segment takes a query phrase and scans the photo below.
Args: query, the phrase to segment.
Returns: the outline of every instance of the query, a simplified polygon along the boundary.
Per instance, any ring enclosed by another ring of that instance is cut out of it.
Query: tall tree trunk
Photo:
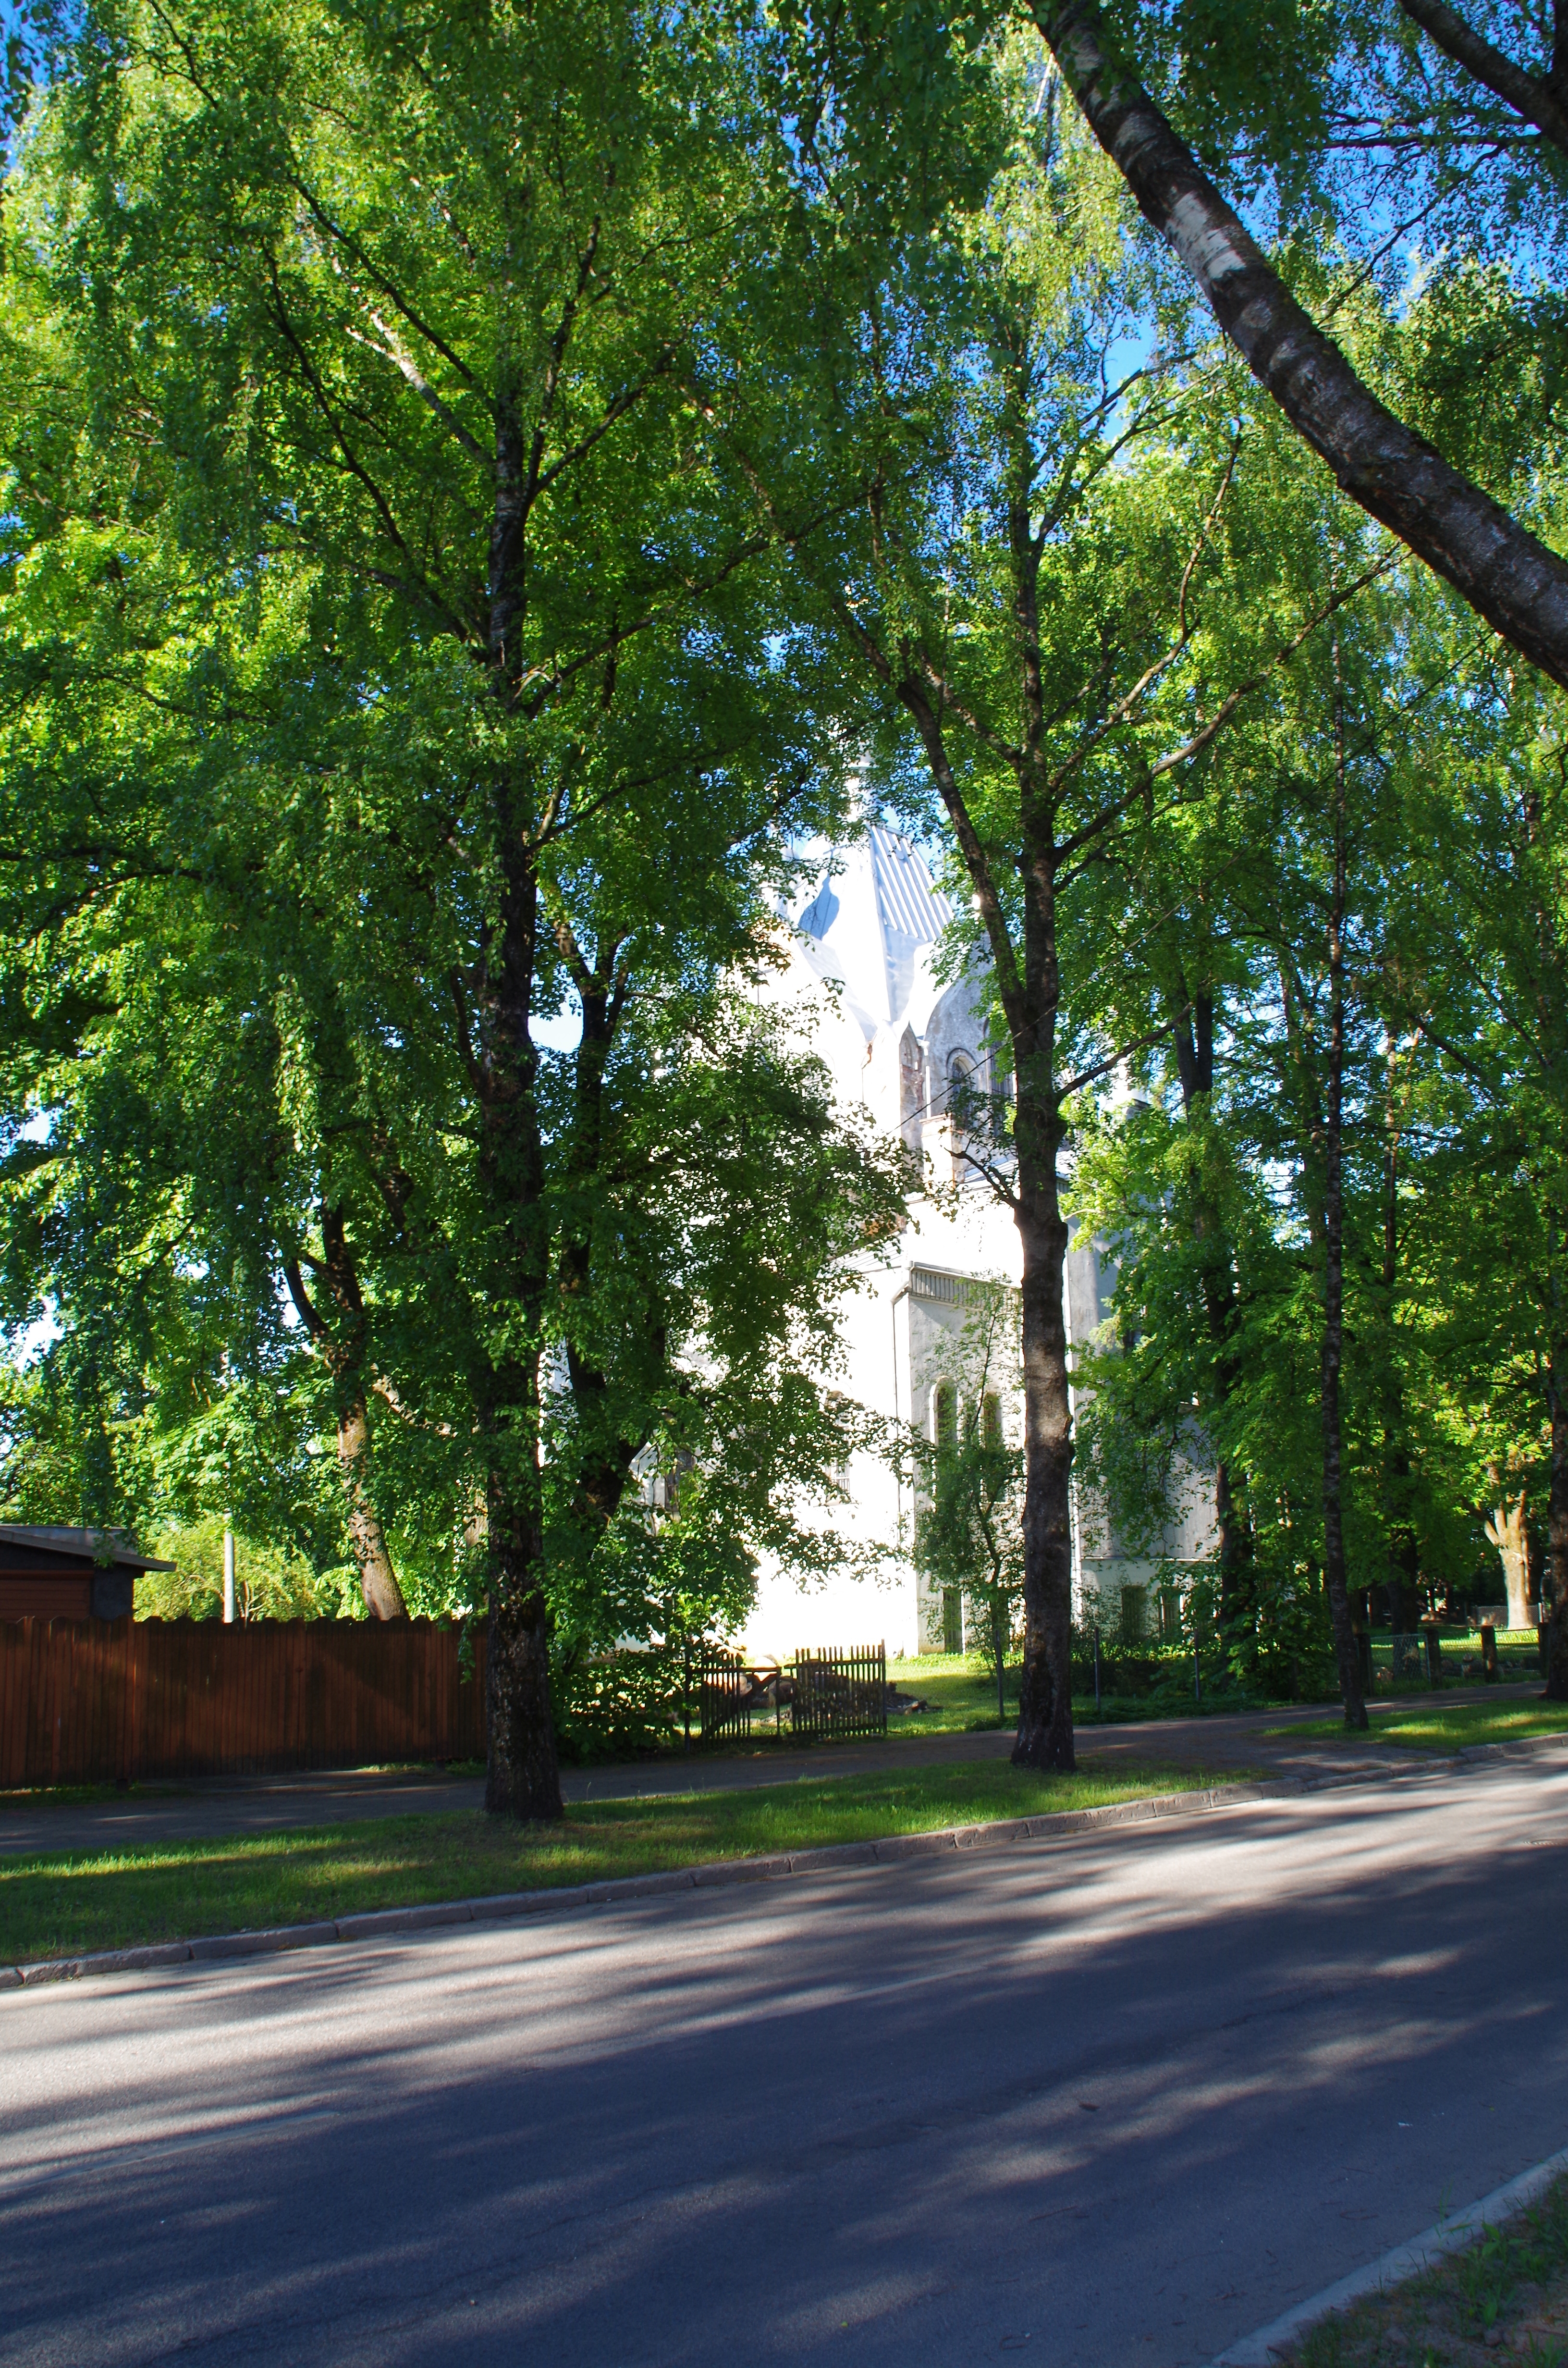
[[[363,1375],[368,1320],[343,1206],[323,1198],[320,1215],[324,1254],[312,1265],[342,1327],[335,1331],[306,1287],[301,1259],[285,1261],[285,1275],[290,1295],[314,1347],[332,1378],[335,1401],[336,1447],[340,1474],[347,1503],[347,1526],[367,1609],[378,1621],[406,1617],[406,1608],[369,1484],[370,1434]]]
[[[1070,1770],[1075,1766],[1071,1697],[1072,1560],[1070,1496],[1073,1441],[1063,1288],[1068,1228],[1062,1212],[1057,1162],[1063,1133],[1054,1062],[1060,987],[1055,935],[1053,814],[1028,817],[1023,962],[1017,962],[988,858],[975,830],[948,755],[942,725],[920,679],[910,674],[893,686],[921,733],[933,780],[948,811],[989,938],[1010,1039],[1016,1086],[1014,1136],[1017,1166],[1014,1209],[1021,1252],[1022,1349],[1025,1402],[1024,1631],[1019,1722],[1013,1763],[1047,1770]],[[1020,564],[1017,599],[1023,614],[1025,645],[1038,664],[1038,633],[1032,620],[1033,574]],[[1040,704],[1038,680],[1031,673],[1025,696],[1036,710]],[[1015,555],[1028,538],[1026,501],[1023,534],[1015,536]]]
[[[1498,1500],[1484,1526],[1486,1536],[1498,1552],[1503,1572],[1509,1627],[1519,1628],[1528,1625],[1527,1611],[1529,1555],[1527,1531],[1527,1493],[1522,1485],[1513,1499],[1499,1486]]]
[[[1410,1510],[1411,1460],[1405,1443],[1405,1406],[1394,1349],[1393,1315],[1399,1267],[1399,1122],[1393,1087],[1394,1046],[1391,1032],[1385,1030],[1385,1078],[1382,1254],[1380,1278],[1384,1343],[1382,1512],[1389,1568],[1387,1587],[1392,1626],[1396,1633],[1414,1634],[1420,1620],[1419,1543]]]
[[[1345,1058],[1345,932],[1346,885],[1344,743],[1342,700],[1335,679],[1336,785],[1334,837],[1334,881],[1328,934],[1330,997],[1327,1093],[1324,1151],[1324,1319],[1322,1366],[1323,1499],[1325,1577],[1346,1728],[1365,1729],[1368,1723],[1348,1593],[1343,1529],[1340,1385],[1343,1342],[1343,1099]],[[1338,642],[1334,652],[1338,677]]]
[[[1403,12],[1426,31],[1436,44],[1476,80],[1552,141],[1562,154],[1568,156],[1568,108],[1562,89],[1561,58],[1563,18],[1562,0],[1557,0],[1557,35],[1551,71],[1543,77],[1531,76],[1476,30],[1444,0],[1400,0]]]
[[[1254,373],[1305,441],[1326,461],[1342,489],[1456,588],[1470,606],[1557,682],[1568,688],[1568,565],[1387,409],[1299,303],[1146,91],[1116,62],[1092,0],[1031,0],[1033,16],[1096,137],[1122,175],[1140,209],[1177,256]]]
[[[1568,1702],[1568,1334],[1560,1333],[1553,1342],[1548,1375],[1551,1452],[1548,1543],[1548,1574],[1551,1600],[1546,1698]]]
[[[585,1538],[597,1539],[613,1520],[627,1487],[641,1439],[626,1439],[606,1427],[612,1402],[608,1375],[597,1360],[585,1352],[575,1313],[592,1291],[594,1280],[594,1214],[599,1196],[605,1131],[606,1071],[630,992],[630,972],[619,966],[619,940],[600,948],[596,964],[590,966],[571,930],[562,922],[554,932],[579,996],[583,1016],[574,1074],[573,1119],[568,1159],[557,1202],[562,1209],[557,1276],[568,1378],[585,1447],[581,1459],[575,1510]],[[666,1335],[657,1311],[653,1310],[645,1338],[662,1362]]]
[[[406,1608],[380,1519],[364,1479],[369,1458],[369,1432],[366,1400],[362,1391],[339,1409],[336,1425],[336,1446],[340,1471],[348,1502],[347,1530],[359,1573],[362,1596],[373,1618],[383,1621],[406,1617]]]
[[[1194,1235],[1209,1247],[1200,1279],[1207,1328],[1217,1357],[1211,1372],[1215,1404],[1222,1407],[1240,1379],[1239,1365],[1232,1348],[1237,1311],[1235,1281],[1221,1216],[1199,1190],[1193,1207]],[[1222,1455],[1215,1459],[1212,1498],[1218,1551],[1221,1629],[1251,1619],[1255,1612],[1250,1531],[1243,1507],[1237,1504],[1230,1464]],[[1172,1025],[1184,1112],[1189,1124],[1207,1110],[1213,1086],[1214,999],[1211,993],[1187,994],[1183,981],[1184,1009]]]
[[[469,1054],[480,1109],[479,1192],[491,1260],[495,1346],[482,1378],[478,1417],[484,1444],[489,1586],[486,1809],[522,1819],[559,1820],[563,1815],[550,1679],[550,1617],[543,1526],[540,1383],[549,1257],[542,1138],[537,1099],[538,1059],[529,1026],[540,922],[533,787],[519,758],[493,783],[494,823],[502,893],[475,980],[480,1043]],[[494,480],[488,569],[488,656],[492,684],[503,710],[512,712],[524,670],[527,538],[537,474],[506,361],[496,407]],[[566,306],[557,336],[557,362],[570,340],[576,300]],[[596,225],[582,270],[585,281],[598,233]]]
[[[1071,1695],[1072,1570],[1070,1491],[1073,1444],[1063,1300],[1064,1261],[1069,1230],[1061,1211],[1056,1162],[1060,1124],[1054,1113],[1026,1112],[1023,1064],[1019,1065],[1017,1228],[1022,1254],[1022,1349],[1025,1400],[1024,1634],[1019,1720],[1012,1763],[1044,1770],[1071,1770],[1075,1764]]]
[[[550,1681],[550,1622],[542,1513],[540,1374],[548,1252],[543,1201],[543,1155],[535,1092],[538,1062],[528,1028],[537,921],[537,881],[516,813],[505,814],[502,858],[505,883],[498,926],[487,952],[481,989],[483,1053],[479,1181],[494,1260],[494,1300],[502,1314],[501,1342],[483,1377],[478,1421],[485,1443],[489,1614],[486,1669],[487,1741],[486,1810],[525,1819],[558,1819],[563,1815]]]

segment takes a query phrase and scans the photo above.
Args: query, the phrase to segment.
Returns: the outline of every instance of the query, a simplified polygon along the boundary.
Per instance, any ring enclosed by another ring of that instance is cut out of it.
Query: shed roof
[[[143,1556],[104,1531],[61,1526],[0,1524],[0,1541],[43,1554],[110,1564],[137,1570],[173,1570],[176,1565]]]

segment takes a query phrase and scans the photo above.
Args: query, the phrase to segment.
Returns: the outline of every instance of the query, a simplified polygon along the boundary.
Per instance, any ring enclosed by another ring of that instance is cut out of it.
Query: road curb
[[[1026,1818],[1005,1819],[757,1858],[744,1858],[594,1883],[350,1914],[336,1919],[98,1952],[20,1964],[0,1964],[0,1988],[18,1988],[127,1972],[256,1957],[422,1931],[457,1924],[489,1922],[744,1884],[784,1881],[833,1871],[880,1866],[1121,1826],[1142,1825],[1182,1814],[1201,1814],[1244,1802],[1300,1797],[1316,1787],[1292,1777],[1206,1787]]]
[[[1564,2149],[1480,2200],[1328,2287],[1225,2350],[1210,2363],[1210,2368],[1274,2368],[1278,2356],[1323,2318],[1372,2294],[1398,2285],[1442,2258],[1471,2244],[1486,2228],[1512,2218],[1568,2169],[1568,2149]]]

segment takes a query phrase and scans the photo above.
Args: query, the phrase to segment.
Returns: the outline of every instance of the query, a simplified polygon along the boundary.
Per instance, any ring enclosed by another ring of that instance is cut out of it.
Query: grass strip
[[[1319,2323],[1296,2345],[1275,2355],[1288,2368],[1471,2368],[1502,2357],[1535,2368],[1563,2368],[1568,2362],[1568,2184],[1560,2180],[1515,2220],[1486,2231],[1476,2244],[1384,2294],[1373,2295]]]
[[[1568,1732],[1568,1705],[1536,1701],[1528,1702],[1451,1704],[1375,1710],[1368,1736],[1348,1738],[1429,1751],[1453,1750],[1465,1747]],[[1348,1739],[1342,1718],[1337,1717],[1267,1730],[1270,1737]]]
[[[797,1782],[743,1791],[572,1805],[561,1826],[517,1826],[474,1811],[358,1821],[350,1825],[134,1844],[108,1850],[0,1859],[0,1961],[12,1964],[103,1949],[320,1919],[380,1908],[581,1883],[991,1820],[1084,1808],[1238,1780],[1154,1765],[1051,1777],[988,1762]]]

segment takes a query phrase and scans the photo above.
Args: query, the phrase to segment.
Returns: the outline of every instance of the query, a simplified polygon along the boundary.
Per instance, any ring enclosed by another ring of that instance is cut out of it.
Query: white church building
[[[1021,1255],[1011,1211],[956,1151],[948,1101],[952,1082],[966,1078],[978,1092],[1002,1091],[1004,1080],[993,1076],[982,1005],[971,978],[941,985],[934,965],[951,909],[917,849],[894,831],[873,825],[851,847],[823,850],[820,873],[790,915],[789,962],[770,992],[811,1015],[811,1040],[846,1106],[858,1105],[923,1156],[940,1200],[924,1194],[911,1203],[910,1221],[892,1256],[869,1257],[843,1317],[846,1370],[832,1378],[869,1409],[934,1439],[963,1370],[962,1340],[974,1285],[1018,1284]],[[876,1573],[806,1584],[784,1568],[763,1566],[754,1611],[740,1639],[750,1658],[790,1658],[799,1648],[886,1644],[889,1656],[956,1650],[963,1639],[961,1602],[926,1588],[910,1559],[915,1509],[908,1483],[880,1457],[858,1456],[846,1477],[850,1502],[834,1517]],[[1094,1600],[1149,1587],[1159,1557],[1130,1558],[1094,1511],[1074,1501],[1074,1612],[1091,1616]],[[1069,1343],[1089,1341],[1108,1316],[1114,1274],[1096,1247],[1070,1248],[1064,1293]],[[1187,1561],[1207,1552],[1207,1515],[1196,1504],[1163,1551]],[[1022,1394],[1009,1386],[998,1409],[1007,1438],[1021,1436]]]

